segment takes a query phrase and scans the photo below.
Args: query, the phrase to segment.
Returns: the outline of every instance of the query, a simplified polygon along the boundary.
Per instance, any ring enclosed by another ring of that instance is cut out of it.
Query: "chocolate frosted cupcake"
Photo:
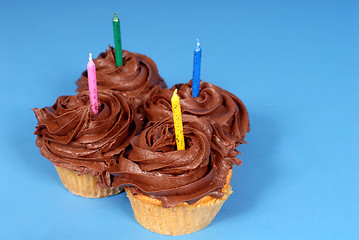
[[[248,118],[248,114],[245,106],[239,98],[227,91],[219,87],[201,80],[200,87],[200,92],[198,97],[194,98],[192,95],[192,80],[188,83],[175,85],[170,89],[164,89],[149,99],[144,106],[149,121],[160,121],[168,117],[172,116],[171,103],[171,98],[174,90],[178,88],[178,94],[180,97],[180,101],[182,113],[192,115],[205,119],[212,124],[223,137],[232,140],[236,146],[245,142],[244,140],[246,133],[250,131],[250,126]]]
[[[118,92],[98,90],[99,108],[99,113],[95,116],[91,109],[88,91],[83,91],[74,96],[62,96],[58,98],[53,106],[39,109],[35,108],[34,110],[38,123],[35,133],[37,135],[36,144],[40,149],[41,154],[48,159],[54,164],[65,187],[74,194],[90,198],[94,198],[103,197],[119,193],[120,189],[111,187],[111,179],[107,170],[113,162],[114,155],[119,154],[128,146],[131,139],[135,134],[136,128],[133,118],[133,113],[127,102]]]
[[[123,50],[123,66],[116,67],[115,54],[114,49],[110,46],[106,52],[100,54],[97,59],[94,60],[96,66],[97,86],[98,89],[109,89],[120,92],[128,101],[135,111],[135,119],[139,124],[140,126],[145,124],[143,106],[144,103],[154,92],[167,87],[165,82],[159,75],[156,65],[153,60],[146,56],[138,53],[134,53]],[[76,83],[78,87],[76,91],[88,90],[88,84],[87,71],[83,71],[81,77]]]
[[[229,184],[231,176],[231,169],[233,164],[241,164],[235,156],[230,157],[211,147],[216,144],[212,142],[214,133],[212,125],[203,119],[188,115],[183,115],[183,132],[186,146],[186,150],[176,150],[174,125],[171,117],[160,122],[150,124],[138,135],[131,142],[131,148],[121,154],[117,164],[110,168],[109,172],[114,176],[113,183],[114,187],[129,186],[125,188],[133,209],[135,217],[140,225],[154,232],[169,235],[182,235],[197,231],[209,225],[225,201],[232,192]]]

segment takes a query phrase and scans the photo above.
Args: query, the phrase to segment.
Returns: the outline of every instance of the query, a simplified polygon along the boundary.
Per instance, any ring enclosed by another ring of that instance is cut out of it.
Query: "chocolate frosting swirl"
[[[111,185],[110,175],[107,173],[107,169],[114,160],[113,156],[122,152],[129,144],[130,140],[136,131],[136,127],[133,121],[133,113],[127,102],[119,92],[98,90],[99,108],[99,113],[96,115],[93,114],[89,100],[89,92],[85,91],[81,92],[74,96],[60,96],[52,107],[38,108],[33,109],[38,121],[38,125],[35,132],[37,136],[36,143],[39,148],[42,155],[47,158],[55,165],[68,169],[77,171],[81,174],[91,174],[99,178],[98,185],[101,187],[107,187]]]
[[[128,101],[136,113],[135,115],[136,119],[135,120],[144,125],[144,117],[143,104],[156,90],[167,87],[163,79],[159,76],[157,67],[153,60],[146,56],[138,53],[134,53],[123,50],[123,66],[116,67],[115,56],[115,51],[110,45],[108,50],[100,54],[97,59],[94,59],[96,67],[97,85],[98,89],[109,89],[121,92],[121,93]],[[87,71],[83,71],[81,77],[76,83],[78,87],[76,91],[88,90],[88,84]]]
[[[211,147],[210,139],[212,138],[213,132],[212,126],[206,121],[190,115],[183,115],[183,131],[186,145],[186,149],[178,151],[176,149],[174,127],[172,118],[168,118],[161,122],[152,123],[131,141],[131,148],[121,154],[117,163],[108,170],[114,176],[113,183],[113,187],[124,186],[130,186],[131,194],[143,194],[162,201],[162,207],[172,207],[181,202],[187,202],[192,205],[204,196],[208,195],[219,198],[224,195],[222,190],[226,182],[226,177],[234,162],[238,164],[238,160],[225,156]]]
[[[244,139],[246,134],[250,129],[248,114],[245,106],[239,98],[227,91],[219,87],[207,82],[201,81],[200,86],[200,92],[198,97],[194,98],[192,95],[192,80],[188,83],[175,85],[170,89],[163,89],[157,94],[152,96],[146,103],[144,107],[150,121],[160,121],[168,117],[172,116],[171,105],[171,98],[174,90],[178,88],[178,93],[180,97],[180,101],[182,114],[194,115],[200,118],[204,118],[209,122],[223,135],[222,138],[228,140],[229,142],[234,141],[236,146],[245,142]]]

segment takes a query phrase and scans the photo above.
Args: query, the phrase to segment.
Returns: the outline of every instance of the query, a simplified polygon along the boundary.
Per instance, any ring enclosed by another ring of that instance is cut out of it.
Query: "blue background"
[[[232,92],[242,99],[249,111],[252,130],[247,138],[248,144],[239,147],[243,164],[235,168],[232,183],[234,192],[210,226],[200,232],[176,238],[181,239],[359,239],[359,155],[358,151],[359,119],[359,1],[117,1],[107,2],[90,0],[73,2],[29,1],[0,1],[0,76],[1,80],[0,107],[0,144],[1,148],[0,187],[0,239],[140,239],[167,239],[172,238],[147,231],[137,224],[125,194],[102,199],[86,199],[72,195],[63,187],[52,164],[39,153],[33,133],[37,122],[31,108],[51,106],[59,95],[75,94],[75,82],[86,67],[89,52],[97,55],[113,44],[112,19],[114,12],[118,12],[121,22],[123,49],[145,54],[154,59],[161,75],[169,86],[190,80],[192,74],[193,52],[198,36],[202,47],[202,79]]]

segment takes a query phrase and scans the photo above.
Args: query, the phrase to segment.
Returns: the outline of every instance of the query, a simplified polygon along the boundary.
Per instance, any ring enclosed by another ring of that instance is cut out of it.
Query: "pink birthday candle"
[[[96,68],[95,64],[92,59],[92,53],[89,53],[89,61],[87,65],[88,84],[89,88],[89,92],[90,98],[91,108],[94,114],[98,114],[98,102],[97,89],[96,72]]]

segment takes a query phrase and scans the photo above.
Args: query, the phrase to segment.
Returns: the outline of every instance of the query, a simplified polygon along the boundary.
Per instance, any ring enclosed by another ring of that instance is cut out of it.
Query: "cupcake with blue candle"
[[[144,107],[147,117],[149,121],[160,121],[171,116],[171,105],[170,100],[174,90],[178,88],[178,93],[180,99],[182,114],[194,115],[207,121],[212,124],[215,128],[223,137],[222,139],[228,139],[234,149],[240,144],[245,143],[244,139],[250,128],[247,109],[241,100],[233,94],[213,84],[200,80],[201,49],[198,41],[194,52],[193,71],[193,79],[187,83],[174,85],[171,89],[162,89],[157,93],[148,99]]]

